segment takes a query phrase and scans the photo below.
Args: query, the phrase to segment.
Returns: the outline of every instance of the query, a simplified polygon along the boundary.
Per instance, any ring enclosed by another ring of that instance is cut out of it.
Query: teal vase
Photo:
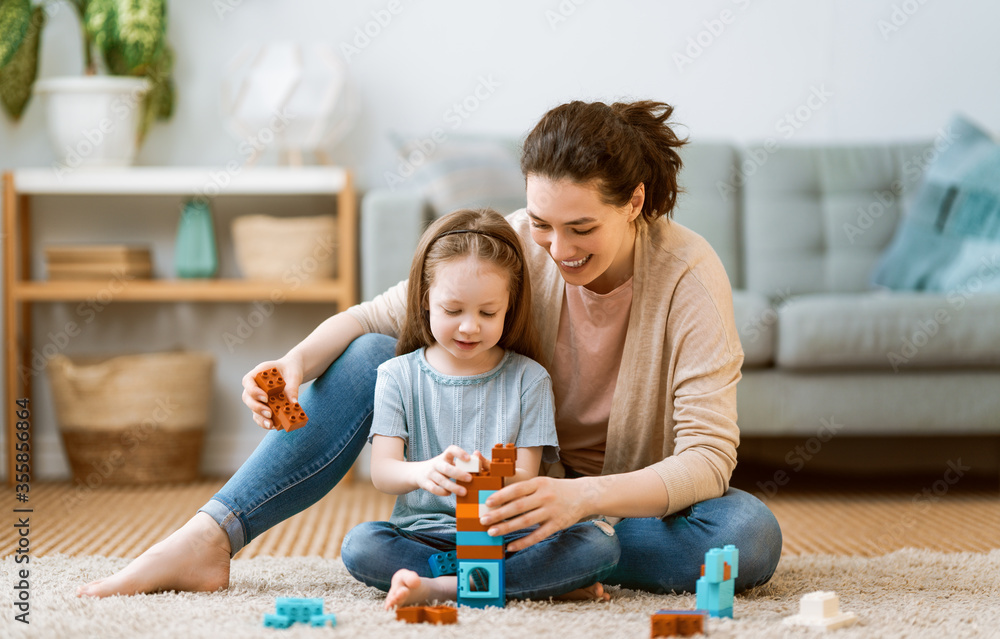
[[[206,278],[214,276],[218,267],[218,259],[211,211],[207,201],[201,200],[192,200],[185,205],[181,213],[175,249],[175,260],[177,276],[181,278]]]

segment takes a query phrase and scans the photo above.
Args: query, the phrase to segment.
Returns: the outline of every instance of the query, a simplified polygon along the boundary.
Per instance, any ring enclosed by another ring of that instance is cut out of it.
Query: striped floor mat
[[[778,495],[767,501],[782,527],[785,555],[821,554],[875,556],[906,547],[943,551],[983,551],[1000,547],[1000,498],[995,491],[982,490],[930,499],[905,492],[821,492]],[[31,508],[29,542],[31,555],[41,556],[58,553],[79,556],[133,557],[183,524],[222,484],[222,480],[209,480],[178,486],[108,487],[90,491],[81,490],[68,483],[33,483],[28,504],[15,504],[12,490],[5,491],[0,503],[10,522],[0,521],[0,557],[10,555],[20,542],[13,508]],[[376,492],[366,481],[338,486],[311,508],[268,531],[238,554],[238,559],[259,556],[338,556],[342,539],[349,529],[362,521],[387,519],[395,497]]]

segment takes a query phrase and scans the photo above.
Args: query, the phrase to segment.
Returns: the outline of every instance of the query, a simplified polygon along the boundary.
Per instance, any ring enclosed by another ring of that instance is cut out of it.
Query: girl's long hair
[[[409,276],[406,319],[397,344],[396,355],[402,355],[434,343],[427,309],[428,293],[439,266],[447,261],[469,256],[495,266],[509,277],[509,301],[499,346],[537,360],[541,357],[540,340],[532,319],[530,279],[520,237],[500,214],[490,209],[459,210],[440,218],[430,225],[421,238],[412,263]]]

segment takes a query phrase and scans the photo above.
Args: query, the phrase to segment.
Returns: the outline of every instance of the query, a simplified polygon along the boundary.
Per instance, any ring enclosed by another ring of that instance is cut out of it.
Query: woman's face
[[[641,212],[644,196],[644,187],[641,183],[636,189],[630,202],[621,207],[607,204],[601,199],[597,186],[593,182],[581,184],[568,179],[553,180],[535,175],[528,175],[526,182],[527,210],[531,223],[531,235],[534,242],[546,250],[557,266],[565,282],[585,287],[597,293],[609,293],[632,276],[635,232],[633,222]]]

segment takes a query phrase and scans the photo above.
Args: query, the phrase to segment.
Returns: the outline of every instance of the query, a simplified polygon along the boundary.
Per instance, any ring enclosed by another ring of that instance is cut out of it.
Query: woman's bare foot
[[[601,583],[596,583],[591,586],[575,590],[560,596],[553,598],[557,600],[592,600],[605,602],[610,600],[610,594],[606,592]]]
[[[391,610],[396,607],[407,605],[430,603],[434,601],[454,600],[457,596],[457,580],[455,576],[444,576],[433,578],[422,578],[416,572],[405,569],[400,569],[392,576],[390,589],[385,600],[385,610]]]
[[[209,592],[228,587],[230,567],[230,545],[228,537],[211,516],[200,511],[183,526],[162,541],[154,545],[119,572],[107,578],[95,581],[78,588],[77,596],[105,597],[113,595],[128,595],[174,590],[178,591]]]

